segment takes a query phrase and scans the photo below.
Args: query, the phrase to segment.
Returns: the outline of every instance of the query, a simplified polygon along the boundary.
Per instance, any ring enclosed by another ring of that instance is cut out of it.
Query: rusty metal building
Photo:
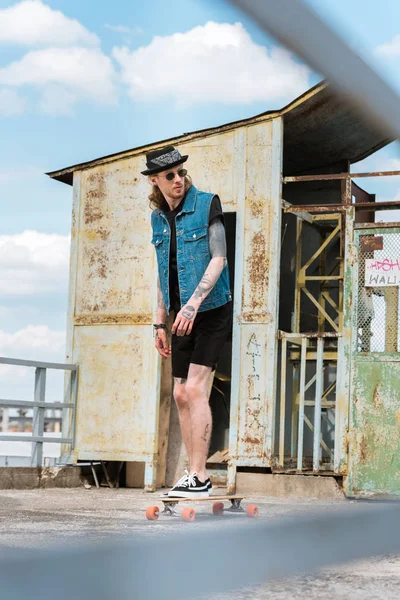
[[[399,175],[399,172],[350,175],[350,166],[390,143],[321,83],[284,108],[230,124],[188,134],[52,172],[49,176],[73,187],[73,207],[67,345],[67,359],[80,366],[74,450],[64,449],[69,461],[88,460],[124,461],[144,465],[144,486],[151,491],[173,477],[178,459],[176,425],[172,423],[170,365],[155,352],[152,328],[156,306],[156,263],[150,240],[149,184],[141,174],[146,151],[169,142],[190,156],[188,167],[196,187],[219,194],[226,214],[228,249],[234,296],[233,339],[227,344],[217,372],[211,400],[214,416],[212,473],[227,480],[228,491],[234,491],[238,473],[331,475],[342,481],[347,496],[400,492],[400,378],[398,281],[379,279],[379,265],[389,265],[393,277],[400,262],[400,223],[375,223],[379,210],[396,208],[400,202],[379,202],[352,180],[368,176]]]

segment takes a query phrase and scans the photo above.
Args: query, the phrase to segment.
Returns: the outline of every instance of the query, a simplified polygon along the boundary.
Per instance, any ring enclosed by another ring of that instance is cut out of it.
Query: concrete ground
[[[242,517],[228,514],[221,519],[210,517],[211,506],[204,504],[198,505],[196,524],[188,524],[176,518],[163,517],[154,522],[147,521],[144,515],[146,506],[157,503],[159,494],[145,494],[142,490],[126,489],[112,490],[107,488],[95,489],[76,488],[70,489],[0,490],[0,550],[11,548],[31,548],[46,547],[50,545],[80,544],[87,541],[103,541],[113,536],[161,536],[187,527],[208,528],[215,534],[218,528],[228,527],[232,521]],[[389,556],[325,570],[317,575],[275,581],[253,589],[213,597],[208,600],[274,599],[279,600],[327,599],[332,600],[346,599],[397,600],[400,594],[400,557]],[[288,515],[292,516],[341,509],[346,501],[342,500],[315,500],[287,499],[259,496],[251,499],[259,506],[261,520],[279,519]]]

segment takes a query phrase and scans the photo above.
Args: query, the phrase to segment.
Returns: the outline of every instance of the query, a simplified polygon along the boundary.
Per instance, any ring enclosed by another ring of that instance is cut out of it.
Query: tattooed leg
[[[189,465],[191,461],[191,430],[190,409],[187,397],[186,386],[187,378],[174,378],[174,390],[173,394],[177,406],[182,438],[188,457]]]
[[[210,368],[202,365],[191,364],[189,369],[188,380],[186,386],[187,395],[190,408],[192,461],[191,459],[190,470],[198,473],[200,481],[204,481],[207,477],[206,470],[206,464],[211,436],[212,428],[212,418],[209,401],[214,375]]]

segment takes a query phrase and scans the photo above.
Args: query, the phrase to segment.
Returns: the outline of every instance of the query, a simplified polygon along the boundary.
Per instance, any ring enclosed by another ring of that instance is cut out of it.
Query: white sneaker
[[[168,494],[169,497],[184,498],[208,498],[210,494],[208,486],[206,482],[201,482],[198,477],[197,473],[193,472],[183,481],[178,485],[176,484]]]
[[[182,485],[188,479],[189,475],[189,471],[186,469],[184,474],[176,483],[169,492],[164,493],[163,495],[166,496],[168,496],[175,495],[170,493],[174,491],[174,490]]]

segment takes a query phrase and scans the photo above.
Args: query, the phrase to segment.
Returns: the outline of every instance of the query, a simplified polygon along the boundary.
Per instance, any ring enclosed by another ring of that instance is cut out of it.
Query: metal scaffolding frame
[[[279,338],[281,342],[280,405],[278,454],[275,469],[279,471],[345,473],[343,466],[343,456],[339,457],[338,444],[346,448],[343,437],[348,431],[343,425],[347,419],[338,413],[348,405],[348,401],[342,405],[337,400],[346,385],[338,382],[337,376],[346,378],[349,372],[349,366],[339,352],[347,344],[348,330],[343,340],[345,280],[345,262],[353,260],[349,255],[345,261],[345,249],[354,230],[379,226],[373,223],[355,223],[355,211],[366,209],[373,211],[400,208],[400,202],[352,202],[352,179],[387,176],[400,176],[400,171],[382,172],[325,174],[282,177],[283,184],[307,182],[340,180],[341,184],[341,204],[312,205],[294,205],[282,200],[283,212],[296,215],[295,294],[291,333],[279,331]],[[320,243],[310,256],[304,258],[303,239],[306,229],[311,226],[320,232]],[[306,331],[302,325],[303,304],[306,299],[317,309],[315,331]],[[321,433],[322,419],[327,416],[329,410],[334,410],[334,431],[340,422],[340,432],[333,431],[333,448]],[[312,465],[304,454],[304,424],[313,432]],[[285,439],[288,427],[290,431],[290,453],[285,451]],[[338,254],[333,261],[329,253],[334,243],[338,244]],[[287,422],[288,396],[291,396],[291,420]],[[310,419],[305,411],[307,406],[314,408],[314,418]],[[310,290],[310,282],[319,282],[318,290]],[[382,228],[392,227],[393,223],[378,224]],[[324,376],[329,372],[331,381],[324,382]],[[286,386],[289,380],[292,385],[291,395]],[[347,274],[347,278],[351,277],[351,269]],[[291,374],[287,372],[290,363]],[[325,451],[325,461],[321,454]]]

